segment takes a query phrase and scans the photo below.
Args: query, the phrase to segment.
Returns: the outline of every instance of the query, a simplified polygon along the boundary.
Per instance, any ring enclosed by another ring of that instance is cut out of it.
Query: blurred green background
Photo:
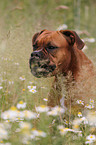
[[[9,28],[12,27],[20,27],[20,25],[21,25],[27,29],[27,31],[33,29],[38,29],[42,28],[55,29],[61,24],[65,23],[68,25],[69,29],[85,29],[94,34],[95,37],[94,30],[95,30],[96,18],[95,20],[96,12],[96,0],[53,0],[3,0],[1,1],[0,2],[0,16],[2,20],[5,24],[5,27]],[[61,5],[64,5],[68,7],[64,9],[61,9],[63,8],[57,10],[56,8]]]
[[[30,49],[31,47],[31,38],[34,33],[43,29],[45,29],[56,30],[60,25],[65,24],[69,27],[67,29],[82,31],[86,31],[87,37],[96,37],[96,0],[1,0],[0,3],[0,26],[1,36],[0,36],[3,40],[6,37],[10,37],[10,33],[15,30],[18,31],[20,38],[25,37],[26,39],[19,42],[19,43],[23,43],[27,42],[26,45],[26,49]],[[96,49],[96,43],[94,44],[88,44],[90,49],[93,53],[88,54],[93,56],[95,51],[96,52],[93,48],[95,47]],[[67,6],[63,8],[58,7],[62,5]],[[27,43],[29,42],[30,44]]]

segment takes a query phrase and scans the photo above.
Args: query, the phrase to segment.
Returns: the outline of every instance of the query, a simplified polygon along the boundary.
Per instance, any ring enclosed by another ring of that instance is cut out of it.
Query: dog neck
[[[76,47],[72,47],[74,48],[71,48],[71,59],[68,70],[68,75],[69,73],[70,72],[75,80],[77,79],[79,70],[80,69],[79,66],[79,60],[77,59],[79,54],[78,53],[80,52],[78,52]]]
[[[57,77],[59,76],[59,79],[61,77],[62,79],[62,76],[67,77],[72,76],[70,77],[74,77],[72,78],[76,80],[79,74],[78,73],[80,69],[79,65],[80,67],[79,63],[80,63],[78,58],[80,51],[79,53],[80,49],[78,52],[78,48],[77,50],[76,46],[72,47],[69,48],[71,52],[70,51],[71,55],[71,59],[69,64],[65,63],[68,65],[66,65],[62,68],[64,69],[59,72],[58,70],[58,74],[57,72],[58,76],[54,76]]]

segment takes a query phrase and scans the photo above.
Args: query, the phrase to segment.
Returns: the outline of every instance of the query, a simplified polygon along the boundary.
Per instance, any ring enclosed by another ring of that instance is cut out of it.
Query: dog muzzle
[[[39,51],[35,51],[31,54],[31,58],[29,59],[29,63],[32,74],[36,77],[40,78],[41,77],[45,77],[52,76],[52,72],[55,70],[56,66],[55,64],[51,65],[50,66],[50,61],[48,58],[44,59],[43,53],[41,51],[37,52]]]

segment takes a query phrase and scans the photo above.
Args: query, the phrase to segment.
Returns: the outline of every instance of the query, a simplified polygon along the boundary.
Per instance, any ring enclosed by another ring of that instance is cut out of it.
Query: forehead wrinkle
[[[64,44],[67,42],[65,37],[58,31],[55,31],[55,32],[52,38],[53,38],[52,41],[53,43],[54,41],[54,43],[57,47],[61,47],[65,45]]]
[[[41,44],[51,45],[55,45],[56,47],[56,42],[54,42],[58,39],[58,34],[61,35],[58,33],[56,32],[58,31],[51,31],[44,33],[47,35],[44,35],[43,43]],[[55,37],[55,41],[54,40]]]
[[[44,32],[38,37],[36,42],[37,42],[38,46],[48,46],[48,43],[49,45],[55,45],[56,46],[59,44],[57,42],[58,42],[58,38],[60,39],[59,37],[60,37],[60,34],[59,31],[47,31],[47,32]],[[62,35],[61,35],[62,38]],[[59,37],[58,36],[59,36]]]
[[[56,46],[59,47],[58,44],[60,43],[57,43],[61,40],[59,32],[55,31],[57,32],[54,32],[51,38],[51,43]]]
[[[46,45],[47,46],[50,42],[51,44],[52,38],[51,40],[51,36],[47,35],[45,35],[41,37],[42,38],[37,40],[38,45],[42,45],[45,46]]]

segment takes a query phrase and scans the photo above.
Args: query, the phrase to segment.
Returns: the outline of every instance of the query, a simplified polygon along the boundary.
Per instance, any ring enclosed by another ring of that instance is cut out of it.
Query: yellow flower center
[[[13,105],[10,109],[13,111],[17,110],[18,109],[14,106]]]
[[[36,128],[32,128],[32,131],[36,130]]]
[[[40,105],[41,108],[45,108],[45,105]]]
[[[68,124],[68,121],[65,122]]]
[[[20,120],[20,118],[16,118],[19,120]]]
[[[79,125],[73,125],[75,126],[73,127],[78,129],[79,127]]]
[[[64,129],[60,129],[61,133],[62,132],[66,131]]]
[[[32,90],[32,92],[35,92],[35,90]]]
[[[59,108],[58,106],[57,111],[60,112],[61,110],[60,106]]]
[[[45,98],[43,99],[47,100],[49,99]]]
[[[89,104],[85,105],[88,106],[89,106]]]
[[[33,87],[34,86],[31,86],[31,90]]]
[[[23,104],[23,101],[20,101],[19,104]]]
[[[42,131],[40,130],[38,130],[39,135],[43,134],[42,133]]]
[[[82,113],[80,112],[78,112],[78,115],[82,115]]]
[[[65,128],[65,130],[69,129],[70,128]]]

